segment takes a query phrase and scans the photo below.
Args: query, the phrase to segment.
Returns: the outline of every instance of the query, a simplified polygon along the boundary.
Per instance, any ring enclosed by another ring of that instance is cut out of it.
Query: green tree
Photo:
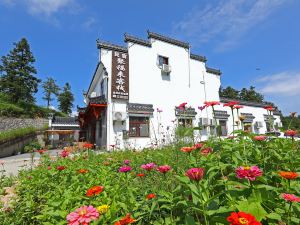
[[[255,87],[251,85],[249,89],[245,88],[242,89],[239,94],[239,97],[241,100],[250,101],[261,103],[262,103],[264,99],[263,95],[255,91]]]
[[[52,95],[52,94],[58,96],[59,92],[60,89],[58,85],[56,85],[56,81],[52,78],[49,78],[49,77],[43,82],[42,86],[44,90],[44,95],[43,99],[47,101],[47,108],[49,108],[50,102],[53,100]]]
[[[69,114],[72,112],[73,103],[74,99],[74,97],[71,91],[71,87],[69,83],[68,84],[67,82],[63,88],[62,92],[58,95],[59,109],[64,113]]]
[[[221,98],[222,97],[234,99],[238,99],[239,97],[239,91],[235,89],[230,86],[226,87],[224,90],[221,86],[219,93]]]
[[[14,43],[14,48],[5,56],[1,56],[0,73],[0,91],[5,94],[9,96],[11,102],[17,103],[22,101],[24,102],[31,103],[35,102],[34,94],[38,91],[38,85],[41,80],[34,76],[37,72],[33,64],[35,62],[35,58],[30,50],[29,44],[25,38],[22,38],[18,43]]]

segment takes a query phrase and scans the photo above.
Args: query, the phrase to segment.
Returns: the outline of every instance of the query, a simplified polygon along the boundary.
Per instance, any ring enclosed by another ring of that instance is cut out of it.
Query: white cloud
[[[282,5],[291,0],[222,0],[224,1],[219,1],[217,5],[207,5],[199,9],[195,9],[191,12],[181,21],[174,26],[174,30],[177,36],[183,36],[189,39],[193,44],[198,45],[206,42],[219,40],[217,48],[220,51],[228,49],[238,43],[241,37],[245,35],[249,30],[268,18],[272,13]]]
[[[278,94],[286,96],[293,96],[300,95],[300,71],[299,73],[291,72],[284,72],[280,73],[267,76],[262,77],[257,80],[261,87],[259,88],[261,93],[266,94]]]
[[[8,7],[10,7],[15,5],[15,0],[0,0],[0,4],[4,5]]]
[[[26,4],[30,13],[36,15],[41,15],[50,16],[55,13],[65,8],[69,7],[74,4],[74,0],[25,0]]]
[[[87,19],[82,25],[83,28],[87,30],[93,29],[92,28],[97,22],[97,21],[94,17],[91,17],[87,18]]]
[[[263,93],[266,99],[272,101],[279,106],[280,110],[282,110],[284,114],[288,115],[290,111],[291,112],[296,111],[300,112],[300,72],[293,72],[287,71],[283,72],[270,75],[264,76],[257,79],[254,86],[257,86],[259,92]]]

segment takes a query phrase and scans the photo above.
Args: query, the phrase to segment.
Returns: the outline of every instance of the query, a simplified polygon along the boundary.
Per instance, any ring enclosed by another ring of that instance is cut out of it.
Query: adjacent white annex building
[[[89,87],[85,95],[86,107],[78,108],[82,137],[99,147],[109,148],[141,148],[156,145],[167,144],[172,141],[174,132],[178,124],[200,126],[204,129],[194,132],[198,140],[206,139],[215,132],[215,124],[213,120],[211,106],[201,111],[197,106],[202,106],[205,101],[219,101],[223,103],[230,101],[229,99],[220,99],[219,90],[221,83],[221,70],[210,68],[206,65],[206,57],[192,53],[189,43],[177,40],[152,32],[148,31],[148,41],[129,35],[125,34],[126,47],[97,40],[97,46],[99,50],[99,61]],[[245,116],[244,129],[250,130],[261,135],[267,131],[269,118],[263,104],[248,102],[240,102],[245,107],[238,111]],[[221,127],[221,136],[228,136],[232,131],[232,125],[231,108],[221,106],[215,106],[217,122]],[[273,115],[276,126],[280,126],[280,115]],[[180,110],[177,106],[184,102],[188,102],[186,110]]]

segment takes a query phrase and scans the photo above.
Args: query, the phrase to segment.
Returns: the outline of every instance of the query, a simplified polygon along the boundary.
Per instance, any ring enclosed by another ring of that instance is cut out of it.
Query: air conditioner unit
[[[260,128],[264,126],[264,123],[260,121],[257,121],[255,125],[256,125],[256,127]]]
[[[162,67],[162,71],[166,73],[170,73],[171,71],[171,66],[167,65],[168,64],[163,64]]]
[[[126,113],[127,112],[113,112],[113,121],[125,121],[127,116]]]

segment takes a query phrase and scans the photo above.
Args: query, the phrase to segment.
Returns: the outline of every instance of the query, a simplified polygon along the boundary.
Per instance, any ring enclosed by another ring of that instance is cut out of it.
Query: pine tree
[[[38,85],[41,80],[34,76],[37,72],[33,64],[35,62],[35,58],[30,50],[29,44],[25,38],[22,38],[18,43],[14,43],[14,48],[6,56],[2,56],[1,60],[0,69],[0,91],[5,94],[8,95],[11,101],[16,103],[22,101],[29,103],[33,103],[35,100],[34,95],[38,90]]]
[[[265,97],[261,94],[255,91],[255,87],[251,85],[249,89],[245,88],[244,88],[241,90],[239,95],[241,100],[250,101],[261,103],[263,102],[264,98]]]
[[[64,87],[63,86],[63,91],[59,94],[58,98],[59,104],[59,108],[62,112],[67,114],[71,114],[73,105],[74,97],[71,91],[71,87],[69,83],[66,83]]]
[[[59,92],[60,89],[58,85],[56,85],[56,81],[52,78],[49,78],[49,77],[43,82],[42,86],[44,90],[44,95],[43,99],[47,101],[47,108],[49,108],[50,102],[53,100],[52,95],[52,94],[58,96]]]
[[[230,86],[226,87],[224,90],[221,86],[219,93],[221,97],[223,97],[233,99],[239,99],[239,91],[235,89]]]

